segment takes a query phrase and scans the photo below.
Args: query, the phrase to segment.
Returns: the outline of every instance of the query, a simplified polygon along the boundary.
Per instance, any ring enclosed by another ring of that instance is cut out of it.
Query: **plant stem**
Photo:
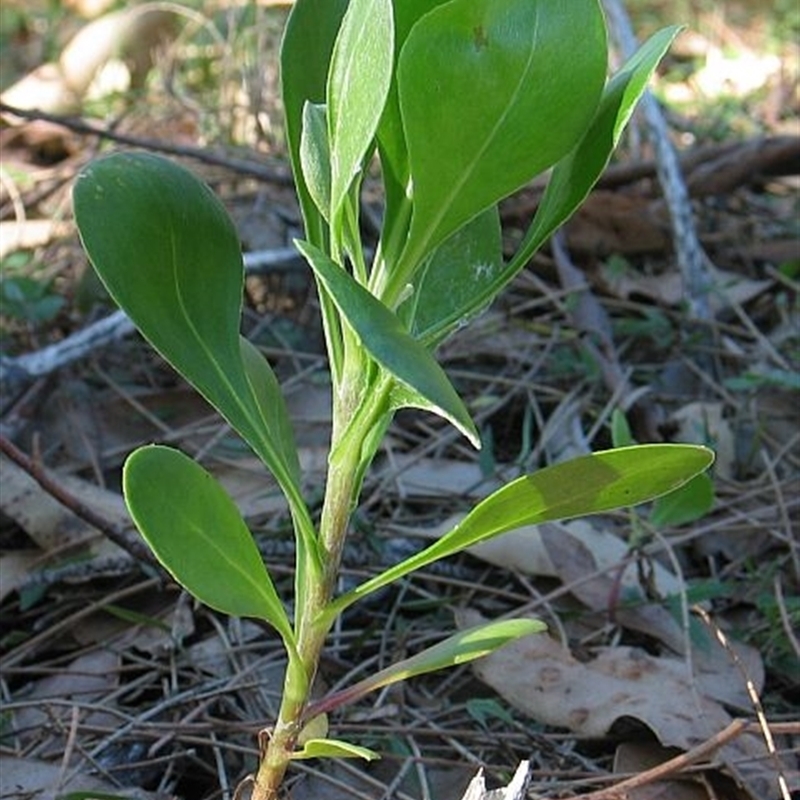
[[[388,384],[381,381],[369,398],[363,397],[363,351],[362,356],[345,360],[345,374],[338,392],[334,391],[334,426],[325,493],[319,531],[324,564],[323,580],[308,593],[306,608],[296,609],[300,617],[297,624],[299,664],[289,662],[284,682],[284,689],[277,721],[262,755],[251,794],[251,800],[277,800],[279,790],[304,723],[303,717],[326,637],[333,621],[323,614],[335,594],[344,543],[356,493],[358,476],[362,473],[363,444],[380,418],[387,400]],[[305,674],[299,677],[292,669],[303,669]],[[347,348],[351,354],[360,351],[356,348]]]

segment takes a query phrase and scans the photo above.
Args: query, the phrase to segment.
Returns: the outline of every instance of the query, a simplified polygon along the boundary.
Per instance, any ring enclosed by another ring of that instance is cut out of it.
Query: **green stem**
[[[296,609],[299,619],[295,626],[298,634],[297,657],[289,660],[278,719],[263,752],[251,794],[251,800],[277,800],[279,788],[283,780],[303,726],[303,717],[326,637],[334,619],[324,613],[334,597],[347,529],[358,489],[358,476],[363,474],[364,443],[386,409],[391,382],[383,379],[366,394],[364,375],[366,356],[354,336],[347,344],[344,375],[334,394],[334,426],[325,494],[319,529],[319,541],[323,564],[323,579],[310,589],[305,598],[305,607]]]

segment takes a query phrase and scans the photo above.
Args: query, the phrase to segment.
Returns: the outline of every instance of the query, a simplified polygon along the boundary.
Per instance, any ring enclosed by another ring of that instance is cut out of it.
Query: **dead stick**
[[[709,321],[712,317],[708,297],[711,283],[707,267],[707,257],[701,246],[697,235],[688,191],[682,176],[677,155],[670,141],[666,121],[654,97],[646,91],[641,100],[641,107],[645,117],[656,156],[658,176],[669,212],[676,258],[683,280],[691,318],[697,321]],[[638,44],[622,0],[604,0],[604,5],[613,31],[624,55],[629,58],[637,49]]]
[[[139,561],[153,565],[157,563],[153,556],[143,543],[131,537],[80,501],[50,476],[40,463],[25,454],[4,436],[0,436],[0,451],[27,473],[52,497],[79,517],[100,531],[112,541]]]
[[[52,114],[41,111],[18,108],[0,102],[0,113],[30,121],[40,120],[60,126],[79,134],[99,137],[103,139],[138,148],[172,155],[192,158],[201,162],[217,166],[222,166],[240,174],[245,174],[276,185],[289,186],[293,185],[293,179],[288,169],[270,168],[252,161],[228,157],[210,152],[206,149],[187,146],[179,146],[157,139],[127,135],[88,122],[82,118]]]
[[[610,787],[582,796],[582,800],[621,800],[629,790],[643,786],[676,774],[709,756],[721,747],[742,734],[749,725],[748,721],[743,719],[735,719],[726,728],[696,747],[682,754]]]

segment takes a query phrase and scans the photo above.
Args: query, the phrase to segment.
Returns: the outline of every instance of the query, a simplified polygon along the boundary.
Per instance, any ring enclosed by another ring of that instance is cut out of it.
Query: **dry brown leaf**
[[[98,533],[95,529],[68,510],[43,490],[33,478],[5,457],[0,457],[0,471],[2,475],[3,489],[0,499],[0,510],[18,524],[35,543],[45,551],[49,551],[74,546],[91,546],[92,555],[115,556],[124,554],[122,550]],[[74,497],[115,526],[123,529],[131,525],[121,496],[73,476],[59,475],[57,481]]]
[[[670,242],[663,221],[656,218],[647,199],[618,192],[594,190],[566,226],[566,240],[568,248],[573,252],[603,256],[611,253],[629,255],[667,251]]]
[[[708,696],[732,706],[749,711],[750,701],[745,682],[736,664],[714,635],[693,618],[688,636],[677,618],[670,610],[647,598],[638,580],[634,565],[626,562],[627,549],[619,539],[616,546],[608,546],[601,537],[592,537],[590,524],[582,520],[579,524],[540,526],[542,542],[558,577],[571,588],[571,592],[588,608],[597,611],[605,611],[624,627],[655,637],[676,654],[686,655],[687,644],[691,646],[691,663],[694,670],[694,678]],[[755,649],[735,641],[732,645],[758,691],[763,686],[764,676],[763,660]],[[678,595],[683,591],[683,586],[676,576],[655,562],[652,566],[652,586],[661,596]],[[623,570],[621,578],[608,568],[616,565]],[[574,535],[576,530],[582,531],[582,536]]]
[[[682,276],[676,270],[653,275],[640,274],[631,269],[619,274],[606,270],[604,279],[609,291],[624,299],[637,296],[653,299],[664,305],[673,306],[680,304],[685,298],[686,294]],[[769,279],[759,280],[750,279],[737,273],[709,267],[713,287],[709,297],[711,309],[716,313],[729,307],[733,304],[744,304],[766,291],[772,286],[773,281]]]
[[[703,782],[690,776],[665,778],[628,790],[628,800],[715,800],[718,796]],[[676,755],[675,749],[664,747],[655,742],[624,742],[616,748],[613,769],[616,774],[636,775],[659,766]],[[736,796],[743,800],[744,796],[736,791]],[[735,800],[732,796],[727,800]]]
[[[376,473],[376,477],[383,482],[390,482],[400,497],[458,497],[480,499],[501,486],[501,482],[496,478],[487,478],[476,463],[448,459],[430,458],[420,459],[404,454],[396,454]]]
[[[581,663],[563,646],[546,635],[533,635],[517,641],[476,662],[474,668],[477,675],[516,708],[542,723],[571,730],[580,736],[594,738],[605,736],[616,722],[631,717],[645,724],[663,745],[689,750],[728,726],[732,718],[719,704],[701,695],[682,660],[670,658],[656,658],[637,648],[615,647],[598,649],[595,659]],[[719,751],[718,761],[747,786],[755,800],[774,794],[775,782],[774,767],[761,738],[745,733]],[[467,609],[457,616],[458,627],[465,628],[485,621],[479,613]]]

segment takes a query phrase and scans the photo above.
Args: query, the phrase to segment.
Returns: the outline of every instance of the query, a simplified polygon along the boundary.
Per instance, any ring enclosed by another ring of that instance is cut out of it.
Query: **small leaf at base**
[[[295,751],[291,756],[291,760],[302,760],[314,758],[359,758],[369,761],[380,758],[379,754],[367,748],[336,739],[311,739],[306,742],[301,750]]]

